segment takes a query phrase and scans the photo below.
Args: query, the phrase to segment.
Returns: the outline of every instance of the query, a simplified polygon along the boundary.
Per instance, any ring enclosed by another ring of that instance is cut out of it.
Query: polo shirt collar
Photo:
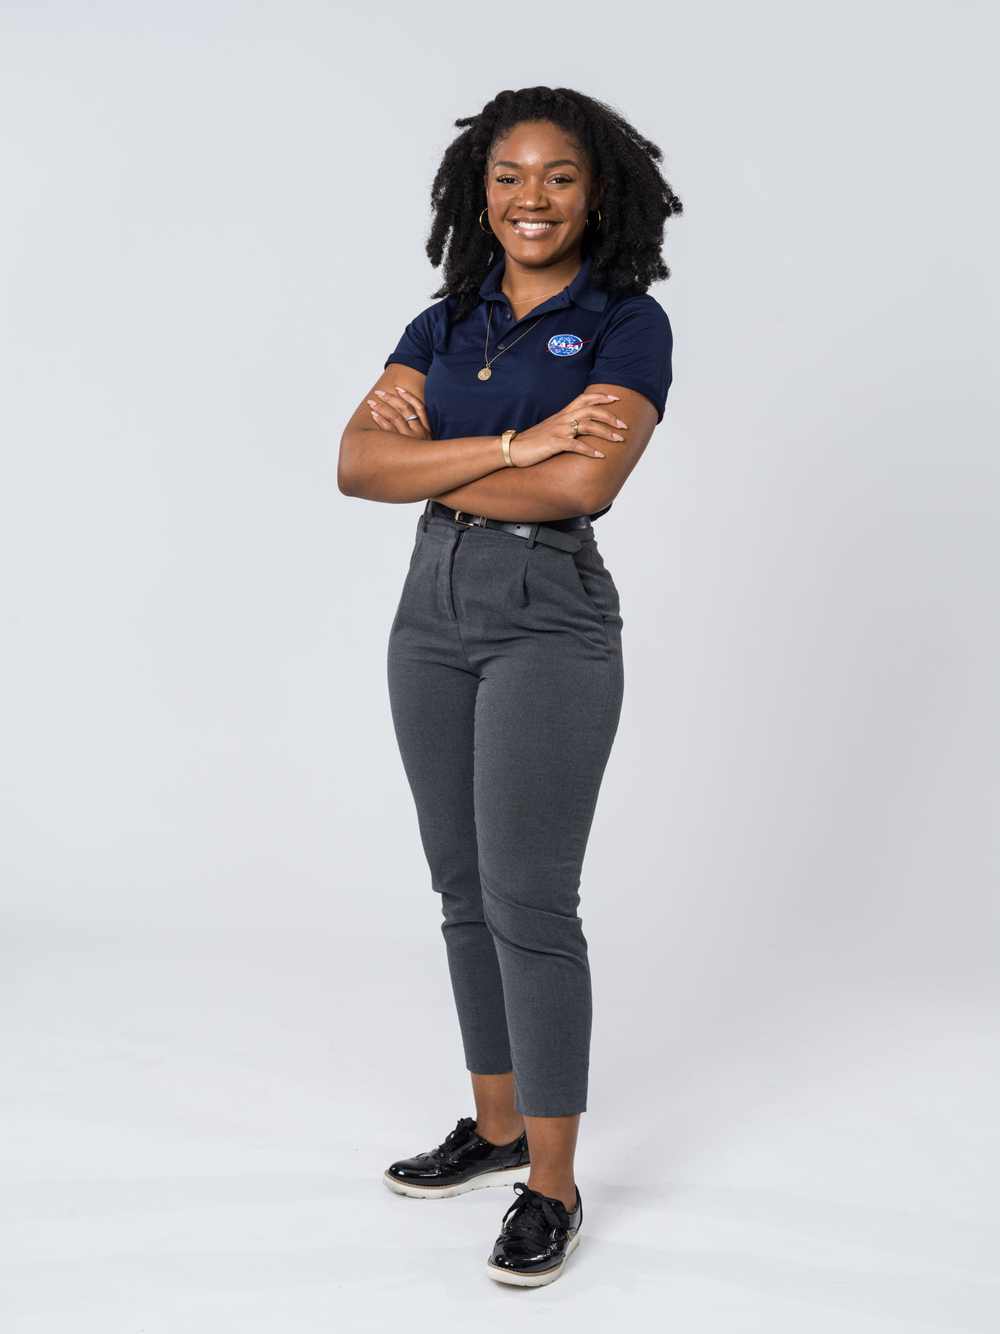
[[[540,310],[557,309],[574,304],[595,312],[603,311],[607,303],[607,294],[596,289],[590,282],[592,258],[587,255],[579,272],[567,288],[535,309],[532,314]],[[505,259],[501,259],[488,274],[480,290],[480,297],[486,301],[507,300],[501,289],[501,285],[505,269]]]

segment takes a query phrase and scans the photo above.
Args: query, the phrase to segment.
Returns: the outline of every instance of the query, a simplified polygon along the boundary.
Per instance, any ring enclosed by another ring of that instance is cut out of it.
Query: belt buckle
[[[457,510],[454,513],[454,521],[460,525],[473,527],[478,526],[485,527],[488,521],[484,516],[469,516],[467,519],[462,517],[465,512]]]

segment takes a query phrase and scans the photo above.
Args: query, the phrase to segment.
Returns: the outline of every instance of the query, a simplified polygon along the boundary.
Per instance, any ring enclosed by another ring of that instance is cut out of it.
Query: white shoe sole
[[[449,1186],[435,1187],[421,1187],[405,1184],[385,1173],[383,1177],[384,1184],[395,1193],[417,1199],[427,1199],[448,1198],[482,1188],[511,1185],[516,1182],[526,1180],[530,1167],[527,1163],[520,1167],[498,1170],[477,1175],[464,1182]]]
[[[562,1262],[550,1270],[534,1274],[520,1274],[494,1266],[488,1260],[487,1276],[497,1281],[524,1287],[540,1287],[554,1282],[561,1274],[566,1261],[576,1248],[579,1242],[580,1236],[579,1231],[569,1240]]]

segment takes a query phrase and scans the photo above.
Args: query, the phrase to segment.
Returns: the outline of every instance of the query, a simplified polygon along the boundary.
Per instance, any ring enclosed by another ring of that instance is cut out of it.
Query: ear
[[[590,211],[596,210],[600,205],[604,198],[606,186],[605,176],[601,175],[595,179],[592,185],[590,200]]]

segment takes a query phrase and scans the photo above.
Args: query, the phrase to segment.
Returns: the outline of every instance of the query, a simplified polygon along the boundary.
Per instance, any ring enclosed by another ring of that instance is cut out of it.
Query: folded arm
[[[408,367],[392,363],[347,425],[341,443],[338,483],[344,494],[391,503],[407,503],[433,497],[454,508],[502,519],[544,520],[593,512],[611,503],[638,460],[657,422],[653,404],[632,390],[593,385],[563,411],[517,435],[510,449],[514,467],[506,467],[499,435],[434,441],[423,401],[424,376]]]
[[[472,482],[506,465],[498,435],[435,441],[430,432],[423,403],[424,374],[395,363],[387,368],[370,394],[351,417],[342,437],[338,470],[338,484],[343,494],[388,503],[409,503]],[[420,405],[412,422],[405,422],[400,411],[391,408],[379,398],[380,393],[398,398],[397,386],[411,393]]]
[[[628,426],[614,431],[620,439],[598,443],[604,458],[587,457],[576,453],[562,453],[526,468],[505,469],[433,497],[450,508],[507,521],[535,522],[594,513],[611,505],[641,457],[657,424],[657,408],[643,395],[618,385],[591,385],[587,391],[614,397],[613,413]],[[520,434],[510,449],[516,459]]]

